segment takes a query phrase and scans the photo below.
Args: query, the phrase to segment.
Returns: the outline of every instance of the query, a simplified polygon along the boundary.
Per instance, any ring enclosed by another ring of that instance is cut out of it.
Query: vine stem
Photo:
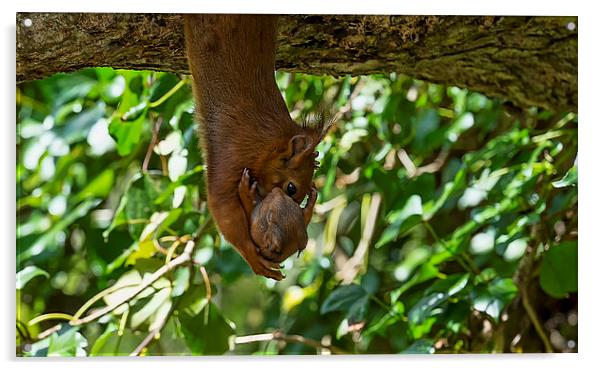
[[[107,295],[121,289],[135,286],[138,284],[125,284],[127,285],[112,286],[98,293],[93,297],[81,306],[81,307],[73,316],[70,320],[76,320],[80,318],[93,304]]]
[[[149,109],[150,108],[155,108],[162,104],[163,103],[174,94],[183,86],[188,82],[188,77],[187,79],[186,77],[182,79],[171,89],[160,98],[157,100],[148,104]]]
[[[44,314],[40,315],[29,321],[28,326],[32,326],[38,323],[48,320],[72,320],[73,316],[69,314],[63,313],[46,313],[48,314]]]
[[[479,273],[478,269],[474,266],[473,267],[472,261],[468,258],[464,258],[468,261],[466,262],[462,259],[462,255],[458,256],[450,249],[445,241],[440,239],[438,235],[432,226],[428,221],[423,221],[423,223],[433,238],[447,250],[452,256],[461,266],[463,268],[468,272],[472,273],[477,276]]]
[[[274,331],[276,332],[269,333],[235,337],[235,344],[243,344],[276,340],[291,343],[300,343],[318,350],[325,349],[334,354],[349,354],[349,353],[333,345],[325,345],[315,340],[298,335],[291,335],[285,334],[280,331]]]

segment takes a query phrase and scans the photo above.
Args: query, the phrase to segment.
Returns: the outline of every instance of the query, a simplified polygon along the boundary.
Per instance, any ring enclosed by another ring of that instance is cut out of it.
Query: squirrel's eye
[[[287,186],[287,192],[289,196],[294,196],[292,195],[296,194],[297,190],[294,184],[290,182],[289,182]]]

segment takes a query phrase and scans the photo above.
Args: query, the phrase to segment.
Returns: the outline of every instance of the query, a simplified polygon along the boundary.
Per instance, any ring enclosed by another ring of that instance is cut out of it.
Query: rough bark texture
[[[369,16],[293,15],[283,17],[280,22],[277,67],[283,70],[314,74],[351,75],[397,72],[428,81],[466,87],[493,96],[505,98],[520,106],[538,106],[554,110],[577,110],[577,17]],[[108,66],[116,68],[146,69],[188,73],[181,16],[172,14],[17,13],[17,82],[42,78],[57,72],[65,72],[93,66]]]

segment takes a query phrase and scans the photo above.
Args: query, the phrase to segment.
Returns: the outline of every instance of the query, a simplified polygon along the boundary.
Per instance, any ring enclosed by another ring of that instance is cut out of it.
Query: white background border
[[[441,368],[446,370],[478,368],[514,370],[528,368],[562,369],[595,366],[600,360],[602,309],[600,295],[602,282],[600,268],[602,246],[600,240],[602,230],[600,226],[602,205],[599,196],[601,187],[602,109],[601,53],[600,48],[602,13],[596,11],[596,1],[578,0],[566,1],[552,0],[540,1],[518,0],[430,0],[426,1],[378,0],[350,1],[328,0],[267,1],[249,0],[230,1],[226,0],[203,1],[167,0],[152,3],[148,0],[93,0],[89,3],[61,0],[34,1],[30,0],[12,1],[2,2],[2,55],[0,60],[3,79],[0,91],[0,102],[4,119],[0,124],[0,156],[2,164],[0,202],[2,208],[0,226],[4,256],[4,281],[0,284],[5,303],[1,305],[2,315],[1,345],[3,365],[9,368],[29,369],[42,367],[49,370],[70,368],[105,369],[110,366],[164,370],[167,364],[175,361],[181,369],[234,368],[240,370],[305,369],[309,366],[322,366],[332,368],[363,369],[375,362],[377,366],[386,368],[421,369]],[[438,355],[430,356],[386,355],[329,357],[309,356],[251,357],[247,356],[132,359],[127,358],[87,359],[15,359],[14,345],[15,291],[15,160],[15,15],[17,11],[56,12],[147,12],[178,13],[183,12],[335,14],[535,15],[577,15],[579,39],[579,293],[580,298],[578,347],[580,354],[558,355]]]

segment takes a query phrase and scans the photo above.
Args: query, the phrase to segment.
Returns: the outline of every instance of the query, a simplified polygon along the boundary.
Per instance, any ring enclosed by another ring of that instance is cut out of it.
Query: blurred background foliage
[[[95,68],[17,85],[17,286],[16,351],[19,356],[69,356],[247,354],[577,352],[577,116],[573,113],[519,108],[462,88],[432,84],[397,75],[334,78],[277,72],[277,82],[294,119],[324,103],[342,115],[336,127],[319,148],[321,166],[315,176],[320,198],[308,231],[311,240],[301,256],[284,262],[286,279],[279,283],[254,275],[234,249],[226,243],[213,226],[205,202],[202,156],[198,149],[189,78],[166,73]]]

